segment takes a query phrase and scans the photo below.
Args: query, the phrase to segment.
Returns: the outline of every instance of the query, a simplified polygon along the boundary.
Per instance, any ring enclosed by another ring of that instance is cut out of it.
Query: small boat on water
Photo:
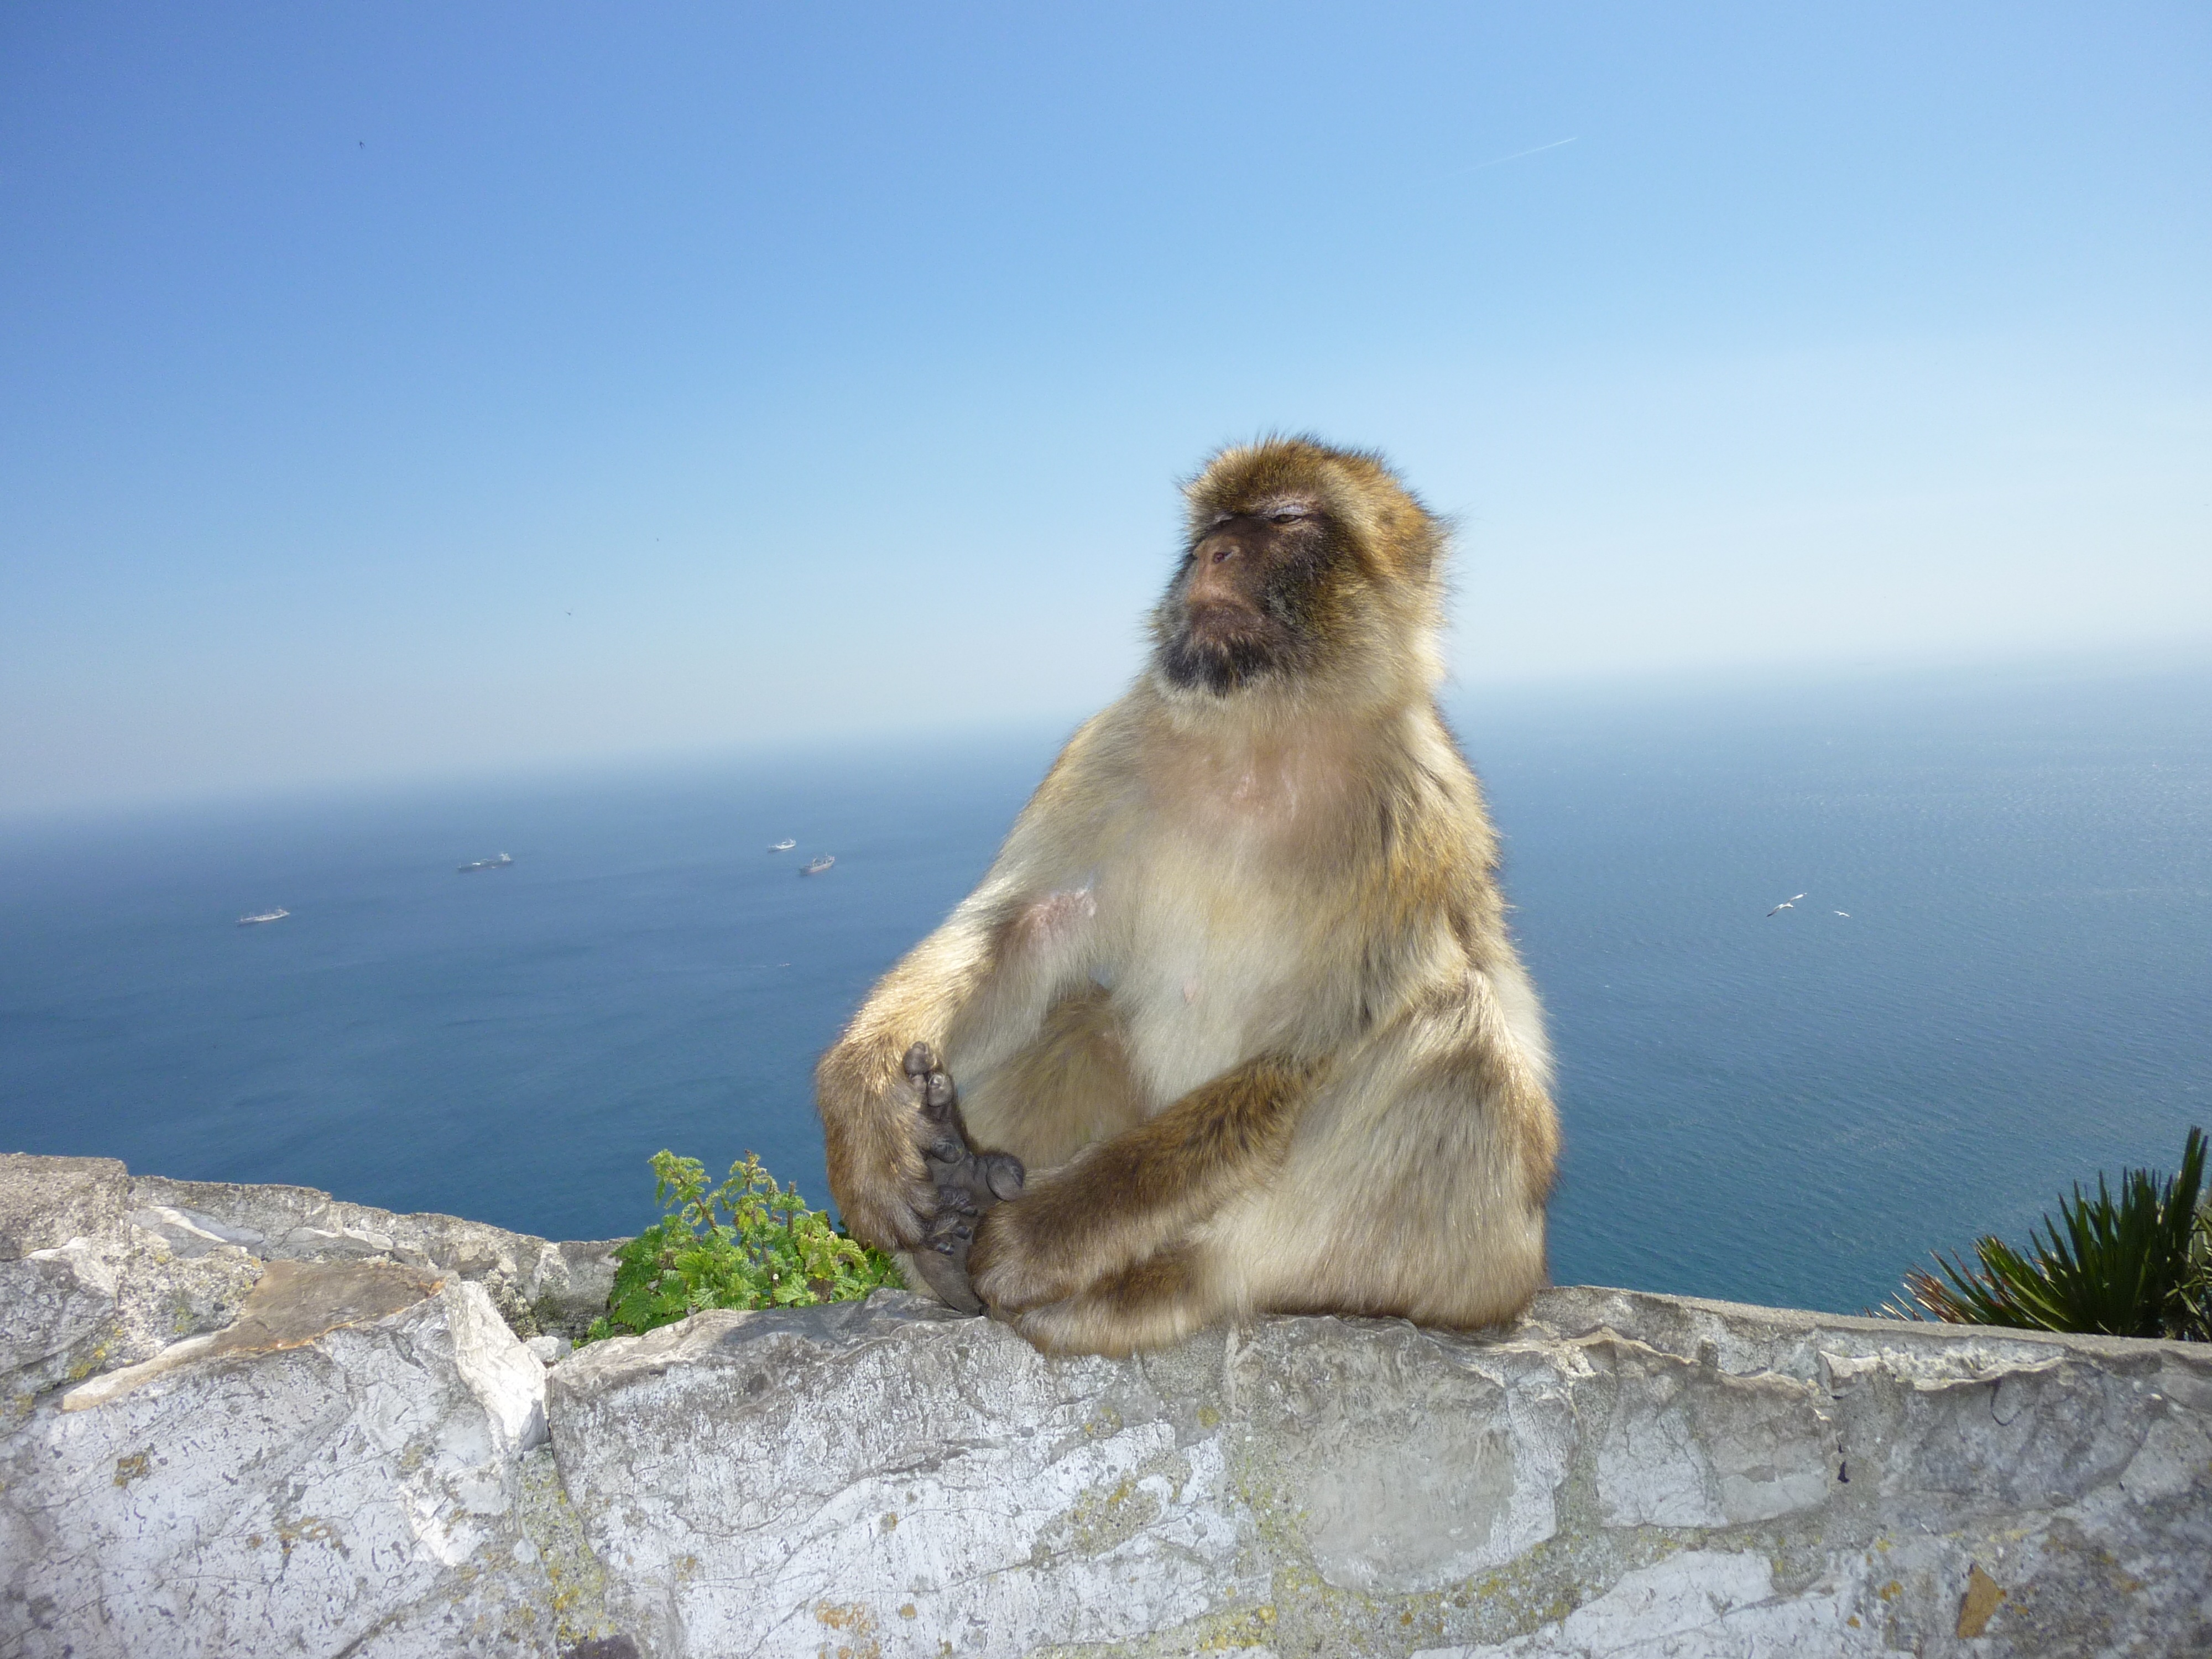
[[[458,866],[458,872],[463,873],[507,867],[514,862],[507,853],[502,852],[494,857],[477,860]]]
[[[836,862],[834,855],[822,854],[811,860],[802,867],[799,873],[803,876],[817,875],[829,870]]]
[[[788,837],[771,845],[768,850],[779,853],[793,849],[796,845],[796,841]]]
[[[290,913],[284,908],[277,908],[268,911],[242,915],[238,919],[237,925],[240,927],[254,926],[278,921],[289,916]]]

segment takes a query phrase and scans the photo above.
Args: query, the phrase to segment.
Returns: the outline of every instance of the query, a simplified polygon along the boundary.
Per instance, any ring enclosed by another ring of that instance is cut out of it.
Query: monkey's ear
[[[1449,555],[1454,526],[1449,521],[1431,514],[1401,486],[1395,491],[1398,500],[1387,509],[1370,545],[1385,556],[1399,576],[1425,583],[1438,578]]]

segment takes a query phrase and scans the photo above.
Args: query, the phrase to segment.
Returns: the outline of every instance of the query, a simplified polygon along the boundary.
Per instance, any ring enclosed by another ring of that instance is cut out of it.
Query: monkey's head
[[[1273,438],[1223,450],[1184,488],[1189,511],[1185,556],[1152,617],[1154,672],[1168,687],[1186,694],[1224,697],[1268,688],[1403,695],[1410,674],[1425,689],[1438,673],[1434,637],[1441,608],[1440,572],[1444,532],[1377,455],[1336,449],[1304,438]]]

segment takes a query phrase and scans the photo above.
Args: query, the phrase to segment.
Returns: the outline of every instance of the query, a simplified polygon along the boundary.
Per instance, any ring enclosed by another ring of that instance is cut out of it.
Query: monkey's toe
[[[956,1185],[940,1185],[933,1196],[934,1208],[910,1257],[917,1273],[927,1289],[949,1307],[970,1315],[982,1310],[983,1303],[975,1291],[966,1266],[976,1225],[976,1205],[965,1188]]]
[[[938,1124],[951,1121],[957,1095],[950,1075],[940,1070],[933,1070],[919,1080],[924,1115]]]
[[[927,1043],[917,1042],[906,1053],[902,1062],[902,1072],[915,1091],[924,1122],[939,1127],[957,1124],[957,1088]]]
[[[962,1313],[973,1314],[982,1312],[984,1304],[975,1292],[964,1269],[955,1255],[922,1248],[909,1257],[918,1275],[930,1291],[946,1305]]]
[[[957,1254],[964,1261],[966,1247],[974,1237],[975,1221],[972,1211],[966,1213],[948,1210],[936,1217],[924,1234],[923,1245],[941,1254]]]

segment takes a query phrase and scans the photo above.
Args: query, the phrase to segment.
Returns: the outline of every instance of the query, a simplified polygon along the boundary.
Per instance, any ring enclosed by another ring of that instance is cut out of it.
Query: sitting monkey
[[[1166,1344],[1214,1321],[1264,1311],[1386,1315],[1473,1328],[1512,1317],[1545,1280],[1544,1210],[1559,1143],[1540,1005],[1504,927],[1495,842],[1478,786],[1435,706],[1445,532],[1378,458],[1292,438],[1224,450],[1188,487],[1188,549],[1152,617],[1151,659],[1129,692],[1078,731],[1022,812],[981,884],[884,977],[817,1070],[831,1188],[848,1224],[957,1308],[988,1307],[1045,1351],[1121,1354]]]

